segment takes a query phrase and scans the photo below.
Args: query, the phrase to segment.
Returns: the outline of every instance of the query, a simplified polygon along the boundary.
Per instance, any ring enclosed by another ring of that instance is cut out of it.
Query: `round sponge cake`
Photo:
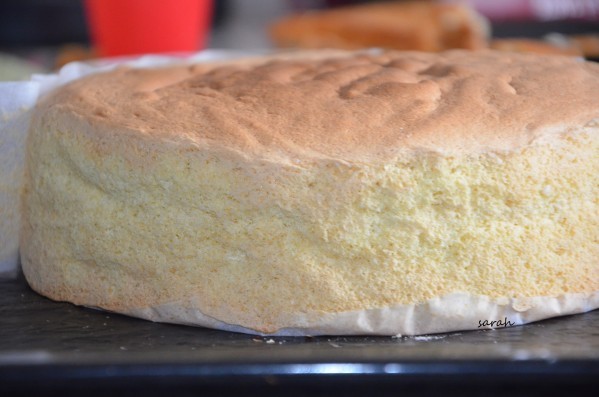
[[[515,324],[599,308],[599,66],[568,57],[458,51],[436,54],[401,52],[322,52],[211,64],[182,65],[156,69],[122,68],[76,80],[46,97],[36,108],[28,144],[21,253],[24,275],[35,290],[51,298],[155,320],[261,333],[298,334],[413,334],[477,328],[504,323]]]

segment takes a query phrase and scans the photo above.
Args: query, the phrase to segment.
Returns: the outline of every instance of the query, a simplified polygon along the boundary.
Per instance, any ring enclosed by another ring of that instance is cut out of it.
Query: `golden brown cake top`
[[[226,148],[262,157],[281,156],[300,159],[324,157],[360,161],[373,161],[392,158],[400,152],[417,150],[432,151],[448,154],[514,150],[539,138],[582,126],[599,117],[599,66],[573,58],[483,51],[477,52],[455,51],[437,54],[402,52],[371,52],[351,53],[326,51],[288,57],[234,61],[217,65],[202,64],[154,69],[120,69],[83,78],[60,89],[45,101],[44,109],[68,122],[81,121],[108,137],[123,134],[144,141],[178,142],[190,147]]]

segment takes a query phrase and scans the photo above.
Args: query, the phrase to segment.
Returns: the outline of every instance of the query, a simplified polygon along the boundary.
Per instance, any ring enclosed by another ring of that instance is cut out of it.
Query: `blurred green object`
[[[0,53],[0,81],[19,81],[28,80],[33,73],[43,73],[44,69],[20,58],[8,54]]]

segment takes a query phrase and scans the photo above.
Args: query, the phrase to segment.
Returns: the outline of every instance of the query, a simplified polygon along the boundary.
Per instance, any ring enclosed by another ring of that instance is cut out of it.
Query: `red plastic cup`
[[[212,12],[212,0],[86,0],[86,9],[89,29],[92,41],[100,56],[107,57],[153,53],[163,53],[192,52],[204,48],[210,27]]]

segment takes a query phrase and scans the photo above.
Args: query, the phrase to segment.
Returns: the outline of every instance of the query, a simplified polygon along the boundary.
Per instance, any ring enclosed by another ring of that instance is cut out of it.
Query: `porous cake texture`
[[[456,51],[437,54],[402,52],[324,52],[158,69],[119,69],[82,78],[54,92],[38,105],[29,137],[21,251],[24,272],[33,289],[51,298],[162,321],[201,325],[259,333],[412,334],[478,328],[481,320],[507,319],[516,323],[599,308],[599,66],[571,58],[501,53]]]

